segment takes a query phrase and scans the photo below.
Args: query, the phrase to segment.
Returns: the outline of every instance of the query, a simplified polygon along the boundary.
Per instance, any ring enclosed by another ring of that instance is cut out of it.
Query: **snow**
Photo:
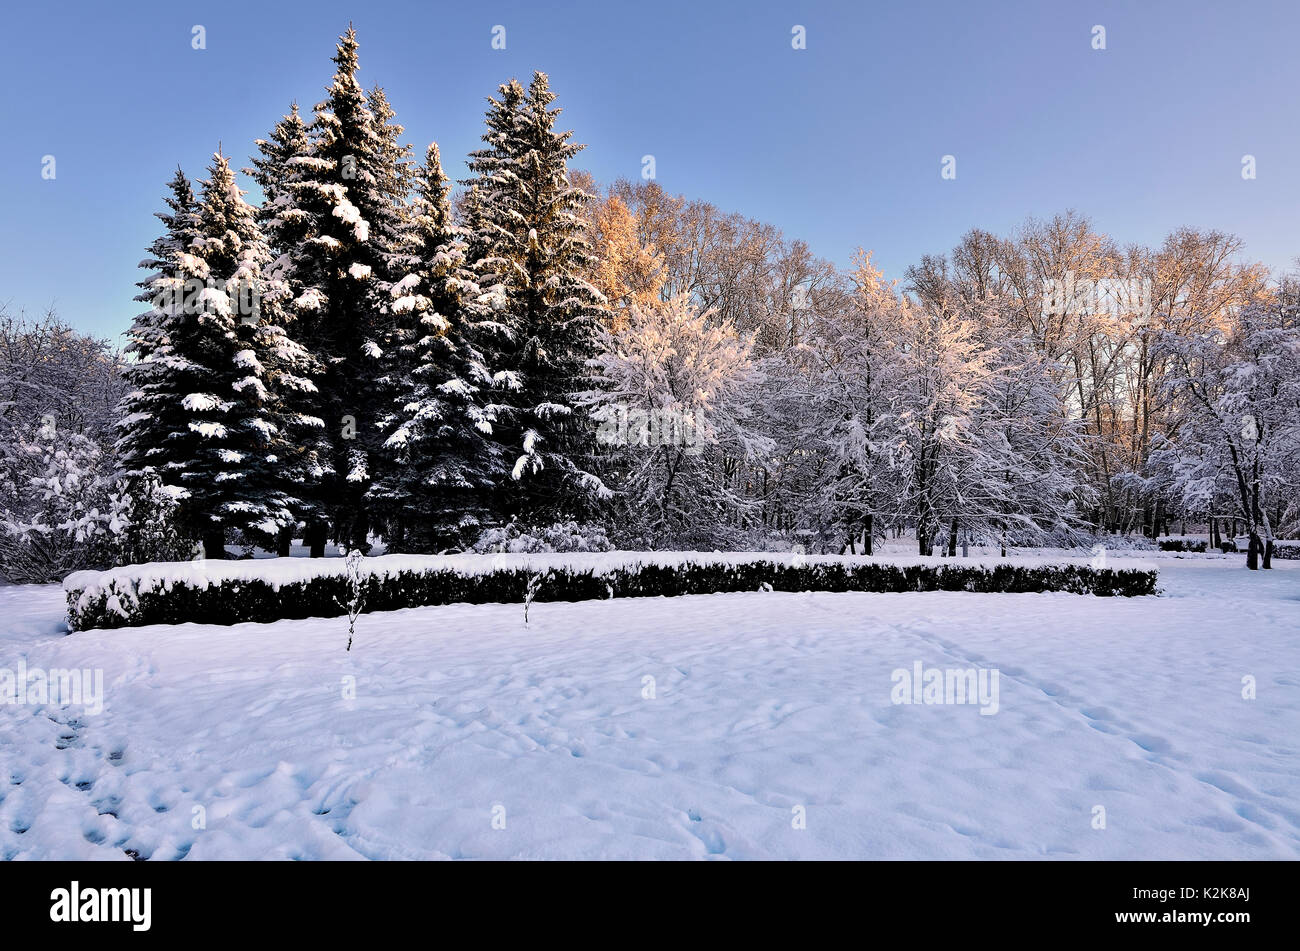
[[[224,411],[229,408],[229,404],[210,394],[202,393],[192,393],[185,396],[182,400],[182,407],[193,412],[200,412],[218,409]]]
[[[295,300],[295,305],[299,310],[308,311],[319,311],[326,301],[325,295],[318,289],[314,288],[309,288]]]
[[[390,291],[391,295],[395,297],[400,297],[415,289],[420,284],[420,276],[416,274],[408,274],[393,284]]]
[[[336,193],[337,204],[333,209],[332,214],[347,224],[352,225],[354,235],[357,241],[364,242],[368,240],[369,232],[369,223],[363,219],[358,208],[342,196],[342,189]]]
[[[221,424],[213,422],[196,422],[192,421],[188,423],[188,429],[206,438],[225,438],[228,432],[227,428]]]
[[[62,634],[63,592],[56,586],[0,588],[0,666],[103,669],[103,713],[50,705],[6,706],[0,719],[0,857],[41,858],[233,858],[1300,858],[1300,563],[1281,562],[1270,572],[1246,572],[1241,557],[1141,555],[1160,564],[1162,597],[1098,598],[1065,595],[762,593],[533,604],[525,627],[521,605],[457,605],[361,616],[352,653],[345,653],[346,618],[216,627],[193,624]],[[972,706],[893,704],[893,673],[925,668],[998,670],[997,714]],[[1242,699],[1242,677],[1257,682],[1258,699]],[[1106,829],[1092,828],[1095,806],[1106,808]],[[604,556],[502,556],[498,559],[603,558]],[[218,571],[250,570],[246,562],[207,566]],[[806,810],[806,829],[793,828],[796,806]],[[1133,562],[1128,553],[1110,552],[1113,567]]]

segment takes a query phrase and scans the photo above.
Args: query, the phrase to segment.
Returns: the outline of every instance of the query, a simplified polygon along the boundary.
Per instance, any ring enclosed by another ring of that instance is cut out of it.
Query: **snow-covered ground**
[[[447,606],[362,616],[350,655],[344,619],[63,633],[63,593],[58,586],[0,588],[0,669],[102,668],[103,712],[53,704],[0,706],[0,857],[9,858],[602,858],[1300,858],[1300,562],[1280,562],[1272,572],[1246,572],[1240,556],[1177,557],[1143,552],[1131,556],[1159,563],[1163,596],[1129,599],[1064,595],[763,593],[533,605],[527,627],[520,605]],[[893,704],[896,670],[998,669],[998,706]],[[1242,698],[1247,676],[1256,683],[1256,699]]]

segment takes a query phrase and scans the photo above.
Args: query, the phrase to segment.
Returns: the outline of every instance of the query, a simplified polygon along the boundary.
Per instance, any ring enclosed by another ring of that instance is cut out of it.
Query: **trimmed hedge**
[[[663,564],[630,556],[624,564],[603,556],[606,563],[501,564],[499,560],[471,566],[445,558],[403,559],[390,566],[377,564],[397,555],[367,560],[368,575],[363,581],[366,612],[455,603],[523,603],[530,578],[540,574],[545,578],[533,599],[540,602],[758,591],[907,592],[940,590],[1003,593],[1060,592],[1106,596],[1150,595],[1156,591],[1156,571],[1151,568],[1096,568],[1084,563],[1035,564],[946,562],[907,564],[824,557],[801,559],[768,556],[702,555]],[[241,576],[211,578],[184,565],[158,564],[104,572],[79,572],[65,581],[71,630],[193,622],[225,625],[343,615],[349,582],[334,565],[314,576],[275,578],[274,566],[258,578],[257,562],[244,562],[255,567]]]
[[[1202,553],[1207,552],[1208,542],[1183,539],[1174,539],[1169,538],[1160,540],[1158,548],[1162,551]]]
[[[1300,560],[1300,544],[1293,542],[1275,542],[1272,558],[1282,560]]]

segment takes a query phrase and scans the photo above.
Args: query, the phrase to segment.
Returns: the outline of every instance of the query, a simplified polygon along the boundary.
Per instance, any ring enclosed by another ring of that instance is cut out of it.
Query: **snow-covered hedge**
[[[523,602],[531,578],[541,577],[536,601],[573,601],[619,597],[659,596],[767,590],[896,592],[942,590],[989,592],[1063,592],[1103,595],[1146,595],[1155,591],[1156,571],[1152,567],[1094,568],[1086,560],[998,560],[821,556],[737,553],[728,554],[615,552],[598,554],[386,555],[364,560],[366,612],[451,603]],[[341,559],[280,558],[254,561],[161,563],[71,574],[65,581],[71,630],[186,622],[225,624],[344,615],[348,597],[346,567]]]
[[[1284,560],[1300,560],[1300,541],[1283,540],[1277,540],[1274,545],[1273,558]]]
[[[1164,551],[1202,553],[1207,551],[1208,542],[1204,540],[1173,539],[1168,538],[1159,540],[1159,550]]]

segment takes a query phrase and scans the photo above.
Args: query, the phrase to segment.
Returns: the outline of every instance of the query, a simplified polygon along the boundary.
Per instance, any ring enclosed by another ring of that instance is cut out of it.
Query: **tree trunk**
[[[288,557],[290,554],[293,530],[290,526],[281,529],[277,537],[277,545],[276,552],[278,557]]]
[[[873,517],[872,513],[865,516],[864,533],[864,554],[870,557],[873,553],[873,536],[874,532]]]
[[[386,551],[390,553],[398,553],[406,551],[406,531],[404,522],[393,519],[385,528],[385,535]]]
[[[948,557],[955,558],[957,551],[958,519],[954,516],[951,520],[949,531],[947,549]]]
[[[225,533],[224,528],[211,528],[204,533],[202,540],[204,551],[204,557],[208,559],[221,560],[226,559],[225,544]]]
[[[327,528],[324,522],[315,521],[309,522],[304,533],[304,541],[308,546],[311,558],[320,558],[324,556],[327,534]]]
[[[361,512],[352,519],[349,531],[349,541],[348,546],[350,550],[360,550],[364,554],[368,554],[370,549],[369,537],[369,519],[367,513]]]
[[[1252,489],[1252,528],[1258,534],[1262,528],[1263,534],[1259,544],[1260,551],[1263,557],[1263,569],[1271,569],[1272,539],[1272,532],[1265,507],[1261,505],[1260,492],[1260,480],[1258,476],[1258,463]]]

